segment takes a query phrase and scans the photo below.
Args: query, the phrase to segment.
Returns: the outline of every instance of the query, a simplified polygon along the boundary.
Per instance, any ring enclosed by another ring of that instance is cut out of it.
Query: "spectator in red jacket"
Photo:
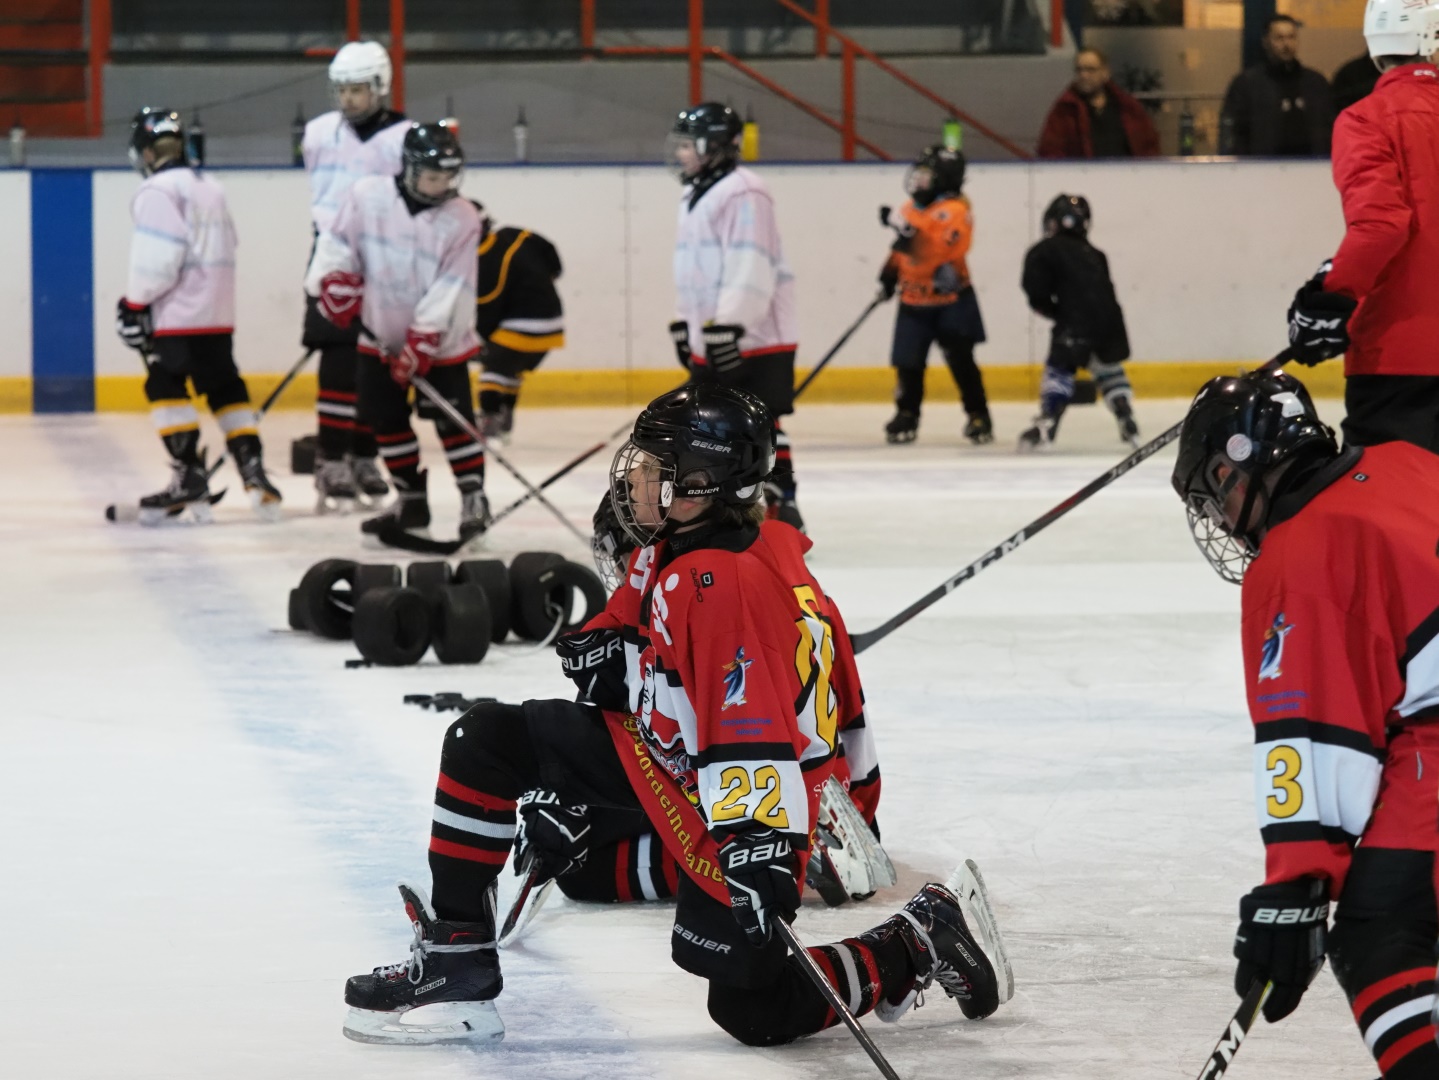
[[[1070,87],[1056,100],[1047,117],[1037,148],[1038,156],[1046,158],[1087,158],[1146,157],[1159,155],[1158,134],[1148,113],[1138,101],[1113,83],[1107,60],[1099,50],[1087,47],[1076,54],[1074,79]]]
[[[1342,426],[1347,444],[1369,445],[1402,439],[1439,453],[1439,304],[1434,295],[1439,276],[1439,67],[1439,8],[1408,8],[1403,0],[1371,0],[1366,11],[1365,34],[1370,53],[1382,74],[1373,92],[1341,113],[1334,128],[1333,175],[1342,200],[1347,230],[1336,254],[1298,291],[1289,313],[1291,346],[1299,362],[1309,365],[1345,353],[1347,416]]]

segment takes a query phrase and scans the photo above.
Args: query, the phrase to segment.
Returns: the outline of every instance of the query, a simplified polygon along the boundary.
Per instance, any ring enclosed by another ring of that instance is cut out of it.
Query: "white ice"
[[[440,737],[450,718],[401,704],[405,692],[455,691],[510,700],[570,694],[551,652],[510,643],[475,668],[344,669],[353,648],[285,630],[286,593],[318,558],[360,555],[355,518],[313,518],[310,478],[287,475],[288,441],[312,422],[293,412],[266,419],[269,457],[289,503],[283,524],[254,523],[234,480],[210,527],[109,526],[102,506],[156,489],[167,479],[160,448],[141,416],[7,417],[0,421],[0,456],[11,464],[0,531],[3,734],[0,751],[0,1076],[23,1078],[509,1077],[868,1078],[874,1069],[843,1028],[774,1051],[745,1049],[710,1024],[702,983],[670,965],[666,906],[584,907],[557,898],[539,914],[522,949],[504,956],[506,1041],[491,1050],[374,1048],[341,1038],[343,979],[404,957],[410,934],[392,883],[401,876],[427,882],[425,851]],[[902,880],[868,903],[831,910],[807,903],[797,925],[811,943],[861,931],[968,856],[983,867],[1013,956],[1017,994],[994,1018],[971,1024],[939,992],[897,1026],[868,1025],[904,1078],[1193,1078],[1235,1007],[1230,951],[1238,897],[1262,878],[1238,644],[1238,590],[1217,580],[1190,543],[1163,454],[1120,481],[859,658],[885,774],[880,823]],[[931,404],[912,447],[883,446],[881,406],[806,406],[791,422],[803,509],[816,544],[811,563],[856,632],[875,625],[1118,460],[1125,452],[1101,408],[1073,410],[1054,454],[1018,458],[1011,445],[1031,409],[1009,404],[995,410],[1002,442],[980,451],[962,444],[956,406]],[[1328,972],[1287,1022],[1256,1027],[1229,1076],[1369,1079],[1375,1072]],[[538,478],[624,419],[618,410],[521,411],[512,460]],[[588,555],[544,510],[528,506],[493,533],[490,555],[545,548],[582,560]],[[585,525],[600,493],[606,455],[553,488],[559,507]],[[458,503],[441,464],[434,473],[437,536],[450,529]],[[1181,402],[1140,402],[1146,434],[1178,419]],[[501,505],[520,489],[492,464],[491,495]]]

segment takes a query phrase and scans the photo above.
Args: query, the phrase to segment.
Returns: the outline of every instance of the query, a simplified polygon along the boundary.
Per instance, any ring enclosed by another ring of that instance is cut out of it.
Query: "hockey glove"
[[[677,320],[670,323],[668,328],[675,350],[678,362],[686,371],[690,371],[692,354],[689,339],[689,331],[687,321]]]
[[[527,864],[527,855],[539,859],[542,876],[550,878],[570,873],[583,867],[588,854],[591,828],[585,805],[563,806],[554,792],[534,789],[522,795],[517,804],[518,825],[516,833],[514,864],[518,875]]]
[[[885,266],[881,271],[878,279],[886,301],[890,299],[895,295],[898,283],[898,268],[887,262]]]
[[[705,326],[703,334],[706,361],[714,372],[722,375],[735,371],[743,361],[738,344],[744,332],[742,327],[730,324]]]
[[[885,227],[889,227],[892,209],[889,205],[883,205],[879,207],[879,220],[881,225]]]
[[[798,911],[800,895],[795,875],[795,859],[789,836],[770,828],[757,828],[732,834],[719,845],[719,861],[729,890],[731,911],[751,944],[760,948],[770,939],[774,919],[779,917],[790,923]]]
[[[424,377],[430,370],[439,346],[440,336],[438,332],[422,332],[411,329],[407,334],[405,345],[399,354],[385,358],[393,380],[401,386],[408,386],[414,376]]]
[[[1235,990],[1242,998],[1255,981],[1272,981],[1275,987],[1262,1009],[1267,1022],[1276,1022],[1294,1011],[1306,989],[1324,963],[1329,905],[1323,880],[1306,878],[1296,881],[1258,887],[1240,900],[1240,925],[1235,937],[1234,954],[1239,961],[1235,977]]]
[[[1332,264],[1326,261],[1318,273],[1298,290],[1288,312],[1289,337],[1293,359],[1306,366],[1313,366],[1344,353],[1349,348],[1348,321],[1357,306],[1356,301],[1342,294],[1324,291],[1324,281]]]
[[[123,298],[118,302],[116,321],[116,332],[126,346],[145,353],[151,350],[153,341],[153,329],[151,309],[148,305],[139,307],[133,306]]]
[[[626,663],[623,639],[614,629],[597,629],[562,635],[556,640],[555,649],[561,660],[564,674],[578,686],[582,699],[608,711],[629,712],[629,693],[626,681]]]
[[[320,283],[319,310],[326,319],[341,329],[347,329],[361,310],[364,280],[362,275],[350,272],[334,271],[323,276]]]
[[[932,288],[936,294],[957,294],[960,290],[960,281],[958,273],[953,264],[947,262],[942,264],[936,269],[932,279]]]

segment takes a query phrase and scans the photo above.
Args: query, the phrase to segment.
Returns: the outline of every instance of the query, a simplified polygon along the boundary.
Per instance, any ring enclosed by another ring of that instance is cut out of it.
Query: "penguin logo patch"
[[[1296,626],[1286,623],[1284,613],[1280,612],[1275,618],[1272,624],[1265,632],[1261,650],[1261,659],[1258,675],[1258,681],[1278,679],[1283,673],[1280,667],[1285,639]]]
[[[722,711],[731,707],[746,704],[746,677],[747,669],[755,661],[745,658],[744,646],[740,646],[737,650],[733,661],[723,666],[725,694],[722,704]]]

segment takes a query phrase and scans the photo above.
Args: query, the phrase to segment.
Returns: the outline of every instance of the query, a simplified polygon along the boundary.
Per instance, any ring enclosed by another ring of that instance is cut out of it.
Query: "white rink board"
[[[387,558],[358,548],[355,519],[311,518],[309,480],[277,470],[288,519],[276,527],[253,524],[233,489],[210,527],[152,530],[106,525],[101,506],[157,488],[167,476],[161,451],[144,417],[0,417],[0,454],[27,464],[0,546],[9,574],[0,621],[7,693],[0,770],[0,950],[13,974],[0,985],[0,1037],[7,1076],[71,1080],[334,1080],[622,1080],[683,1075],[688,1080],[871,1080],[874,1068],[842,1029],[772,1051],[742,1048],[708,1021],[702,983],[670,965],[667,904],[590,907],[555,900],[538,914],[524,948],[504,957],[506,1042],[491,1050],[373,1048],[341,1038],[343,979],[404,957],[411,936],[392,885],[399,876],[427,882],[425,851],[441,736],[451,719],[400,704],[404,693],[454,691],[503,699],[574,695],[550,650],[496,646],[479,668],[343,669],[353,647],[284,632],[286,593],[320,557]],[[1235,1006],[1230,953],[1238,897],[1262,878],[1238,637],[1238,590],[1219,582],[1194,550],[1168,480],[1172,451],[1139,468],[858,658],[885,780],[879,818],[901,882],[865,904],[830,910],[806,903],[797,927],[812,944],[865,930],[968,856],[982,865],[1015,966],[1016,998],[984,1023],[967,1023],[938,990],[901,1024],[868,1026],[906,1080],[1192,1080]],[[997,404],[998,444],[978,451],[960,446],[958,406],[936,401],[914,446],[882,446],[886,406],[806,406],[790,422],[815,571],[857,632],[873,626],[1111,465],[1123,451],[1101,409],[1071,409],[1056,453],[1018,459],[1009,449],[1030,407]],[[1366,1080],[1375,1074],[1331,975],[1323,972],[1294,1017],[1253,1030],[1231,1077]],[[509,457],[540,477],[622,420],[618,409],[521,411]],[[487,555],[538,549],[586,556],[547,513],[526,507],[494,532]],[[603,454],[549,490],[564,512],[585,523],[606,480]],[[458,500],[441,467],[432,486],[438,536],[453,529]],[[310,428],[308,416],[280,412],[264,425],[271,448]],[[1180,402],[1140,401],[1139,421],[1152,433],[1179,417]],[[507,503],[519,487],[492,468],[491,498]],[[431,425],[420,424],[426,459],[437,461]]]
[[[1038,238],[1040,213],[1059,191],[1084,193],[1096,210],[1095,243],[1107,252],[1126,313],[1135,360],[1248,360],[1273,353],[1293,291],[1337,247],[1344,227],[1327,163],[1142,163],[980,164],[970,168],[966,185],[978,222],[970,264],[990,340],[976,354],[984,364],[1039,362],[1047,352],[1048,323],[1029,315],[1019,283],[1024,250]],[[672,251],[680,186],[662,167],[473,168],[467,170],[464,193],[485,203],[498,222],[534,228],[556,243],[566,270],[559,286],[566,306],[567,346],[546,360],[546,369],[670,368],[675,363],[665,328],[673,315]],[[878,225],[877,207],[902,203],[904,165],[759,166],[775,195],[788,260],[796,271],[802,365],[816,361],[872,297],[891,234]],[[240,234],[237,354],[243,370],[284,372],[298,355],[302,276],[310,245],[307,184],[300,170],[214,170],[226,187]],[[134,173],[101,170],[95,174],[95,225],[97,374],[132,374],[136,365],[113,335],[113,310],[124,285]],[[841,366],[875,366],[887,363],[893,309],[875,314],[834,361]],[[0,231],[15,211],[2,206]]]
[[[25,172],[0,170],[0,231],[0,312],[7,312],[5,348],[0,349],[0,376],[30,377],[32,368],[31,211],[29,177]]]

